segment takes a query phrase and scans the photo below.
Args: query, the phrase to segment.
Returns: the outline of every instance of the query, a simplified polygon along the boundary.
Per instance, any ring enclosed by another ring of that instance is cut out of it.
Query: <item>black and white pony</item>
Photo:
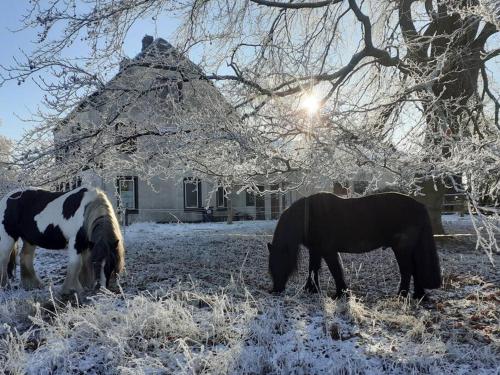
[[[31,189],[11,192],[0,201],[0,285],[5,286],[15,270],[15,255],[16,243],[20,237],[24,241],[20,255],[21,277],[21,286],[27,289],[38,288],[43,285],[34,271],[33,260],[36,246],[48,249],[67,249],[69,258],[66,278],[62,287],[62,295],[82,291],[84,287],[93,288],[99,285],[108,287],[111,277],[120,273],[124,267],[124,251],[123,240],[118,222],[111,204],[103,192],[94,188],[80,188],[65,193]]]
[[[299,245],[303,245],[309,249],[309,275],[305,289],[311,292],[317,292],[319,287],[318,275],[323,258],[326,262],[336,283],[337,296],[344,294],[347,288],[338,252],[365,253],[381,247],[391,247],[398,263],[401,276],[399,294],[405,295],[409,292],[411,276],[414,280],[414,298],[422,298],[425,294],[424,289],[440,288],[441,282],[441,271],[429,217],[425,206],[409,196],[397,193],[382,193],[360,198],[344,199],[329,193],[318,193],[294,202],[281,216],[275,230],[272,243],[268,244],[269,252],[269,268],[273,283],[273,292],[280,292],[284,290],[289,277],[297,268]]]

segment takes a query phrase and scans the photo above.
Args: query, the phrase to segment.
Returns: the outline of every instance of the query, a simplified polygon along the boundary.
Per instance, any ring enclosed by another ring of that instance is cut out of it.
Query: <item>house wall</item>
[[[105,181],[96,174],[89,172],[82,173],[83,184],[97,187],[105,191],[113,205],[123,224],[130,224],[136,222],[199,222],[204,220],[203,213],[205,207],[211,207],[215,221],[227,221],[228,208],[216,208],[216,196],[212,185],[206,181],[201,181],[201,209],[184,209],[184,198],[183,179],[176,180],[172,179],[166,180],[155,178],[148,182],[137,178],[137,210],[127,210],[127,217],[125,217],[124,210],[120,210],[116,178]],[[257,216],[256,205],[247,206],[246,191],[238,193],[234,192],[230,195],[232,202],[234,220],[255,220]],[[280,213],[296,199],[301,196],[290,192],[279,194],[278,195],[279,202],[278,211],[274,216],[271,210],[271,195],[264,196],[265,209],[262,216],[267,220],[278,217]],[[122,176],[134,176],[133,171],[123,171]],[[286,196],[283,202],[283,194]]]
[[[172,180],[161,180],[158,178],[153,178],[149,183],[138,178],[137,185],[137,200],[138,210],[127,210],[127,219],[122,212],[121,217],[123,223],[143,222],[147,221],[158,222],[199,222],[203,220],[203,208],[196,209],[184,208],[184,195],[183,180],[176,181]],[[116,181],[111,181],[103,184],[103,188],[112,201],[115,208],[118,213],[118,197],[116,191]],[[202,181],[201,185],[202,195],[202,208],[209,198],[210,187],[207,183]],[[215,202],[215,196],[210,200]]]
[[[136,222],[199,222],[204,220],[203,212],[205,207],[211,207],[215,221],[227,221],[228,209],[216,207],[216,196],[212,185],[206,181],[201,181],[201,209],[184,209],[184,197],[183,178],[166,180],[154,178],[148,182],[138,178],[137,183],[137,210],[128,211],[127,218],[118,208],[118,201],[116,179],[106,182],[95,174],[87,172],[84,178],[84,184],[102,188],[107,194],[123,224],[130,224]],[[288,207],[295,201],[303,197],[322,191],[333,192],[333,183],[325,182],[322,186],[306,187],[298,190],[281,193],[277,193],[278,203],[277,207],[278,212],[271,212],[271,193],[264,196],[265,209],[263,218],[267,220],[278,218],[282,211]],[[232,202],[234,220],[255,220],[257,216],[256,205],[247,206],[246,191],[238,193],[234,192],[229,195]],[[123,171],[122,176],[134,176],[133,171]],[[349,188],[348,196],[353,195]],[[263,186],[268,189],[267,185]]]

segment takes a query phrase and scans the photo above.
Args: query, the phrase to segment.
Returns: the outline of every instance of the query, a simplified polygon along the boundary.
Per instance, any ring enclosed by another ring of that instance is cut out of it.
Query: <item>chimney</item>
[[[142,50],[143,52],[146,48],[150,46],[154,39],[153,36],[147,35],[145,35],[142,40]]]

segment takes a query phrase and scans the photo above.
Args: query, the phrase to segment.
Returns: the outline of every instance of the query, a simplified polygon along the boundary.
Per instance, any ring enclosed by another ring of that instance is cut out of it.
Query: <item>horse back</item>
[[[20,238],[28,242],[45,248],[54,249],[62,249],[66,247],[67,239],[61,228],[57,223],[61,221],[61,217],[65,218],[64,211],[68,212],[68,206],[72,205],[71,198],[74,194],[69,194],[67,198],[62,202],[60,211],[52,209],[50,212],[46,212],[50,204],[67,193],[57,192],[52,192],[39,189],[27,189],[29,190],[18,191],[8,194],[3,200],[3,224],[6,232],[16,240]],[[37,216],[43,212],[47,217],[51,217],[51,223],[44,225],[44,230],[40,231]],[[85,189],[79,189],[79,193]]]
[[[310,197],[311,201],[311,210],[310,217],[312,232],[312,241],[316,240],[329,247],[335,247],[337,251],[359,253],[366,252],[382,246],[392,246],[405,241],[414,242],[419,233],[426,214],[425,206],[408,196],[396,193],[387,193],[377,194],[360,198],[344,199],[328,193],[321,193]]]

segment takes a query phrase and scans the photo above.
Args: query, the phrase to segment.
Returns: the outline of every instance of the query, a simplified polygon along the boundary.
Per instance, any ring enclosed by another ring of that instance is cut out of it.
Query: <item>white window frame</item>
[[[118,177],[117,178],[117,186],[119,201],[121,208],[131,210],[137,210],[136,191],[137,188],[136,183],[138,183],[137,179],[133,176],[120,176]],[[122,203],[122,199],[121,184],[122,181],[131,181],[133,189],[132,193],[133,201],[133,207],[124,207]]]

